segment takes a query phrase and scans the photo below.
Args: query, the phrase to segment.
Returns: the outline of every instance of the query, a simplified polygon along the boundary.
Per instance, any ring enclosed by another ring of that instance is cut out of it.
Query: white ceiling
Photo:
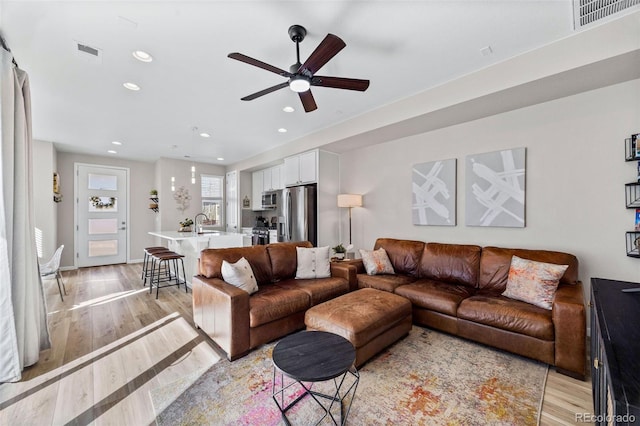
[[[34,139],[54,142],[57,150],[102,155],[115,148],[121,158],[154,161],[160,157],[181,158],[190,154],[200,161],[224,164],[234,163],[487,66],[571,35],[574,31],[571,0],[291,1],[233,1],[0,1],[1,29],[21,68],[30,76]],[[341,37],[348,46],[320,70],[322,75],[369,79],[372,83],[365,93],[317,87],[312,89],[319,109],[305,114],[297,95],[286,88],[247,103],[239,98],[286,80],[277,75],[228,58],[227,53],[239,52],[286,70],[295,60],[295,45],[286,33],[291,24],[302,24],[309,32],[301,45],[302,63],[328,32]],[[101,64],[77,53],[76,41],[102,50]],[[141,48],[154,56],[152,63],[138,62],[130,53]],[[134,93],[122,87],[127,80],[139,84],[143,90]],[[213,135],[205,140],[192,132],[194,127]],[[297,109],[292,114],[281,111],[287,104]],[[489,45],[493,53],[485,57],[480,51]],[[111,144],[114,139],[124,144],[118,148]],[[280,127],[288,129],[288,133],[278,133]]]

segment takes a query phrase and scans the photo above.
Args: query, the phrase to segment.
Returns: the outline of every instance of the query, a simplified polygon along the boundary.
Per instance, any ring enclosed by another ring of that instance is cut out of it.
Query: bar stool
[[[162,252],[151,254],[152,261],[152,265],[150,277],[150,295],[152,292],[155,283],[156,291],[156,300],[159,296],[159,289],[162,287],[167,287],[176,285],[179,288],[181,284],[185,284],[185,290],[188,294],[188,288],[186,282],[186,275],[183,260],[184,256],[174,252],[171,251],[167,252]],[[180,261],[182,268],[182,272],[183,280],[181,280],[178,268],[178,260]],[[164,263],[166,274],[165,278],[161,277],[161,270]],[[169,284],[163,285],[159,284],[162,282],[166,282]],[[155,274],[156,262],[158,274]],[[171,269],[172,264],[174,273],[172,276]],[[175,283],[171,283],[175,278]]]
[[[160,246],[156,246],[152,247],[148,247],[144,249],[144,253],[143,264],[142,268],[141,279],[143,279],[143,285],[146,286],[147,279],[150,275],[150,267],[153,260],[151,257],[154,253],[168,252],[172,251],[166,247]]]

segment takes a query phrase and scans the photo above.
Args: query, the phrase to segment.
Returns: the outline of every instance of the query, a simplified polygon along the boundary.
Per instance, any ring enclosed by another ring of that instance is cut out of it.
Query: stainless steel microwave
[[[262,209],[265,210],[269,210],[276,209],[277,207],[278,195],[279,191],[265,191],[262,195]]]

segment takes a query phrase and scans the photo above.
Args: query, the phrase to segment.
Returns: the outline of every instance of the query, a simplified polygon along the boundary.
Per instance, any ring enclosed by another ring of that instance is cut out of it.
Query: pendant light
[[[191,154],[192,163],[191,168],[191,184],[196,184],[196,170],[195,165],[193,160],[195,141],[197,138],[198,127],[194,126],[192,129],[192,133]]]

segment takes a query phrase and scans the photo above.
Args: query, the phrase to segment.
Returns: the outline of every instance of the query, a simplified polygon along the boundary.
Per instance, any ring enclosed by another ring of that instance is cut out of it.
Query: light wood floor
[[[141,264],[86,268],[63,273],[68,295],[62,303],[54,281],[45,281],[52,345],[52,349],[42,351],[40,362],[24,371],[22,382],[0,384],[0,425],[98,424],[123,425],[149,425],[155,422],[154,408],[148,393],[153,389],[172,383],[179,379],[208,368],[220,359],[222,352],[200,331],[193,327],[191,294],[173,287],[162,289],[158,300],[148,294],[148,287],[142,287],[140,277]],[[592,413],[590,381],[582,382],[558,374],[551,368],[548,376],[543,405],[541,425],[562,425],[575,424],[575,413]]]

